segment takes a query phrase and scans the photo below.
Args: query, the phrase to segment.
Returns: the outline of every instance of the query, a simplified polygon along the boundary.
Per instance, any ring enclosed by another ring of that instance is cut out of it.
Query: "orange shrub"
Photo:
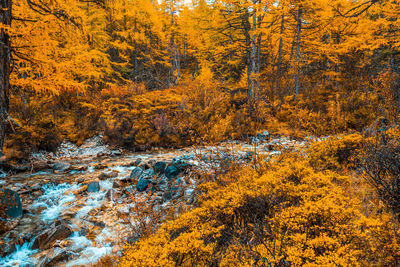
[[[397,228],[391,222],[391,216],[385,215],[367,218],[360,211],[360,201],[348,195],[342,187],[349,184],[348,178],[331,172],[316,172],[308,165],[307,161],[298,157],[287,157],[276,164],[272,163],[259,175],[248,166],[227,175],[237,177],[230,182],[219,185],[215,181],[204,185],[207,192],[201,199],[200,206],[163,225],[156,233],[143,238],[134,244],[126,246],[120,265],[125,266],[299,266],[334,266],[395,265],[400,259],[400,247],[396,236]]]

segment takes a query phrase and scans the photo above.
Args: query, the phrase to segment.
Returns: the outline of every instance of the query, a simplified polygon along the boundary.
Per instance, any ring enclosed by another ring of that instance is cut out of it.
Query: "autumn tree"
[[[9,95],[10,83],[9,79],[10,75],[11,48],[10,33],[12,9],[12,4],[11,0],[7,0],[5,1],[1,1],[0,6],[1,31],[0,36],[0,80],[0,155],[2,155],[5,134],[5,130],[7,122],[8,116]]]
[[[181,58],[179,45],[177,43],[177,12],[179,12],[180,6],[179,1],[175,0],[164,0],[161,4],[161,9],[164,15],[164,30],[167,34],[169,40],[168,49],[169,58],[168,67],[169,68],[166,82],[168,87],[174,84],[177,84],[181,74],[180,66],[180,62]]]
[[[2,64],[1,110],[2,114],[0,124],[0,146],[3,147],[5,131],[8,121],[16,123],[8,114],[10,83],[14,91],[19,91],[21,98],[27,91],[46,93],[56,95],[64,91],[83,92],[93,80],[103,76],[109,71],[108,56],[100,49],[93,49],[91,37],[86,31],[89,23],[84,11],[89,2],[101,7],[104,3],[100,1],[41,1],[37,2],[28,0],[26,1],[2,1],[2,24],[1,28]]]

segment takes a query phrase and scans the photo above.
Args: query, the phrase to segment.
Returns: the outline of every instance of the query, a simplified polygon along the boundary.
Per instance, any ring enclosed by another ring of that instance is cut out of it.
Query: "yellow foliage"
[[[343,166],[352,168],[353,167],[357,167],[356,165],[362,155],[362,151],[363,145],[365,145],[367,141],[364,137],[357,133],[356,134],[344,135],[330,137],[323,141],[314,143],[308,148],[306,152],[309,157],[311,165],[318,169],[323,169],[340,170]]]
[[[14,63],[15,69],[10,78],[13,85],[21,90],[31,92],[42,92],[57,95],[62,92],[71,91],[75,93],[85,91],[88,87],[90,81],[95,81],[104,78],[111,71],[108,58],[101,47],[95,48],[88,43],[87,39],[88,33],[86,32],[89,22],[80,1],[71,0],[67,1],[50,1],[44,4],[50,9],[60,10],[66,17],[74,18],[75,24],[68,20],[63,20],[50,13],[41,14],[31,9],[27,1],[16,1],[13,6],[13,14],[21,20],[16,20],[11,24],[14,31],[13,37],[13,46],[17,47]],[[27,24],[24,20],[29,20]]]
[[[215,183],[205,184],[206,193],[202,196],[201,205],[172,221],[167,223],[156,233],[147,237],[132,245],[127,245],[119,266],[208,266],[212,265],[225,266],[280,266],[284,265],[305,266],[359,266],[381,264],[390,265],[399,260],[400,252],[394,252],[395,248],[400,249],[395,233],[391,228],[390,217],[381,220],[365,217],[360,213],[360,201],[347,195],[341,186],[349,183],[348,178],[331,172],[316,172],[307,164],[307,160],[290,157],[280,162],[270,165],[264,173],[260,174],[249,168],[245,168],[235,173],[237,181],[225,186],[219,186]],[[387,250],[379,252],[380,241]],[[387,258],[387,251],[394,254]],[[385,235],[380,236],[382,228]]]
[[[314,135],[318,136],[342,133],[351,130],[361,131],[373,123],[376,119],[379,107],[378,95],[374,92],[338,92],[334,95],[325,88],[315,88],[311,95],[299,95],[296,99],[292,96],[287,96],[283,101],[279,100],[271,101],[269,111],[272,116],[268,124],[268,128],[273,133],[303,137],[309,135]]]

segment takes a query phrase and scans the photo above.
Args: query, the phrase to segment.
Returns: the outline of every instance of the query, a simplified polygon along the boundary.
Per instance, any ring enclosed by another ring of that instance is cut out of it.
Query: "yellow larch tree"
[[[101,79],[108,71],[108,56],[103,51],[91,48],[87,26],[90,24],[80,2],[70,1],[51,2],[53,10],[61,10],[71,20],[62,20],[52,14],[41,14],[30,9],[26,1],[14,1],[14,14],[18,19],[13,22],[13,36],[14,58],[13,63],[14,71],[11,77],[11,81],[15,89],[24,91],[48,93],[56,95],[64,91],[82,92],[88,87],[91,81]]]

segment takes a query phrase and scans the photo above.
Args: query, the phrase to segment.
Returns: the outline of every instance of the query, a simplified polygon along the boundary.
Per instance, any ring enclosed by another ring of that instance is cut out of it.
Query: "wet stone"
[[[73,174],[82,173],[88,170],[88,167],[87,166],[83,166],[79,167],[80,166],[75,166],[70,168],[67,170],[71,172],[68,173]]]
[[[137,167],[133,169],[131,173],[129,178],[133,180],[136,180],[140,178],[143,173],[143,169],[139,167]]]
[[[129,194],[127,195],[131,194],[133,194],[137,191],[135,191],[136,187],[137,186],[131,185],[129,186],[124,187],[124,189],[123,189],[125,193]]]
[[[137,166],[143,161],[141,159],[137,159],[134,163],[133,161],[133,166]]]
[[[140,192],[144,192],[148,187],[150,182],[151,181],[143,178],[140,178],[136,186],[137,191]]]
[[[23,189],[23,185],[21,184],[16,184],[12,186],[11,187],[10,189],[14,191],[21,191]]]
[[[40,190],[42,186],[38,183],[35,184],[30,187],[32,191],[36,191]]]
[[[164,191],[168,190],[169,180],[164,174],[163,176],[159,177],[157,185],[158,189],[158,190],[163,191]]]
[[[157,174],[161,174],[164,173],[166,167],[166,163],[162,161],[158,161],[160,162],[156,162],[154,166],[154,170]]]
[[[9,189],[0,189],[0,201],[1,205],[5,205],[6,211],[5,209],[5,214],[10,217],[13,218],[17,218],[23,215],[21,214],[23,213],[21,200],[19,196],[16,192]],[[0,218],[0,220],[3,219],[7,219],[5,218]]]
[[[74,193],[72,194],[79,195],[85,191],[86,191],[88,186],[86,185],[84,185],[79,188],[71,192]]]
[[[32,169],[35,171],[39,171],[43,170],[48,169],[50,168],[49,163],[48,165],[47,161],[35,161],[37,162],[33,162],[33,163]]]
[[[165,190],[167,191],[163,194],[163,200],[166,201],[179,198],[182,194],[183,192],[183,188],[185,183],[183,179],[184,178],[177,178],[169,190]]]
[[[19,164],[17,165],[12,165],[10,166],[10,170],[15,172],[17,173],[26,172],[30,170],[30,166],[26,165],[23,165]]]
[[[144,170],[150,169],[152,167],[147,163],[141,162],[143,163],[141,163],[137,166],[141,168]]]
[[[112,152],[111,150],[111,155],[116,156],[121,156],[122,154],[123,153],[119,150],[113,150]]]
[[[145,171],[144,171],[142,175],[141,174],[141,178],[148,179],[153,179],[155,177],[155,173],[153,169],[149,169]]]
[[[89,182],[87,188],[87,192],[94,193],[100,191],[100,186],[98,181],[91,181],[93,182]]]
[[[118,176],[118,173],[113,171],[114,172],[106,173],[104,172],[99,175],[99,179],[102,180],[106,180],[112,178],[114,178]]]
[[[112,192],[112,196],[114,200],[114,201],[119,199],[123,197],[123,193],[119,191],[114,191]]]
[[[178,165],[177,167],[177,165],[173,163],[174,164],[172,164],[165,169],[165,176],[169,179],[170,179],[174,178],[178,176],[180,172],[180,169]]]
[[[121,207],[117,209],[117,212],[120,214],[124,214],[128,215],[130,212],[129,207],[123,206],[125,207]]]
[[[116,188],[120,188],[122,183],[123,183],[123,182],[122,178],[119,182],[115,180],[113,182],[113,186],[111,187]],[[129,178],[126,177],[122,177],[127,179]]]
[[[190,188],[192,189],[186,189],[184,192],[184,199],[186,203],[191,204],[193,203],[194,199],[195,193],[194,189]]]
[[[38,266],[41,267],[54,266],[61,262],[69,259],[69,254],[65,249],[58,247],[56,247],[48,252],[47,255],[43,256],[39,261]]]
[[[60,171],[64,171],[68,170],[71,166],[69,163],[59,162],[58,162],[54,164],[53,169]]]
[[[9,254],[13,252],[16,248],[16,241],[15,239],[11,239],[7,237],[5,238],[0,240],[0,257],[4,257]]]
[[[154,167],[156,163],[156,160],[154,159],[152,159],[148,161],[148,165],[150,165],[150,167]]]
[[[38,235],[33,244],[32,249],[38,249],[42,250],[51,248],[56,240],[63,240],[67,238],[72,234],[72,230],[70,228],[66,223],[58,221],[57,221],[52,224],[45,231]]]
[[[94,169],[98,170],[102,170],[107,168],[107,166],[99,163],[100,164],[95,165],[94,168]]]

